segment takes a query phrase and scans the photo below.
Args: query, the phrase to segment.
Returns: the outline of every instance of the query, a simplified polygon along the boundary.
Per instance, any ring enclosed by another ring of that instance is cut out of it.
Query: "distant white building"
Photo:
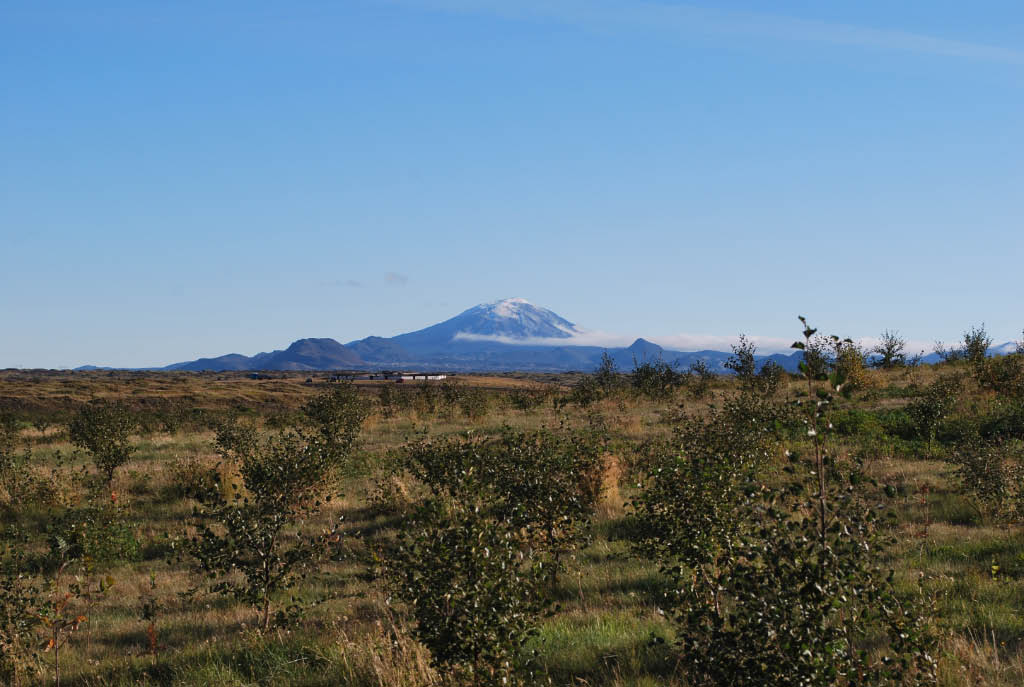
[[[389,371],[381,371],[372,373],[342,374],[333,375],[328,379],[333,382],[344,381],[366,380],[383,381],[394,381],[398,382],[407,381],[433,381],[446,379],[448,375],[444,373],[424,373]]]

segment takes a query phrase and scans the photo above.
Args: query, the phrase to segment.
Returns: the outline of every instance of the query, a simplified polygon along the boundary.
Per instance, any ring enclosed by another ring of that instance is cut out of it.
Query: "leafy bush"
[[[829,516],[823,529],[817,515],[817,499],[791,499],[784,493],[764,491],[745,501],[733,516],[748,526],[729,541],[717,575],[698,570],[693,579],[683,572],[678,580],[681,590],[672,603],[679,629],[682,663],[694,684],[723,685],[878,685],[935,684],[934,642],[916,605],[895,593],[890,572],[879,565],[884,540],[877,533],[873,511],[855,506],[855,500],[836,494],[829,498]]]
[[[880,412],[878,416],[881,423],[886,434],[905,440],[913,440],[919,436],[919,428],[911,414],[904,409],[893,410]]]
[[[1024,439],[1024,399],[1015,398],[997,402],[988,414],[980,420],[979,434],[987,439]]]
[[[377,399],[377,404],[382,416],[386,418],[391,418],[396,414],[398,403],[395,390],[392,384],[386,383],[380,387]]]
[[[979,326],[974,326],[963,335],[963,350],[965,358],[972,364],[976,366],[984,363],[988,350],[992,344],[992,340],[985,329],[984,322]]]
[[[724,367],[733,371],[744,386],[750,386],[756,374],[756,344],[748,339],[741,333],[738,344],[731,345],[732,354],[724,364]]]
[[[416,392],[416,404],[417,412],[423,415],[433,415],[437,413],[441,400],[441,392],[440,387],[426,381],[417,387]]]
[[[0,678],[5,684],[18,685],[25,674],[31,670],[35,652],[35,633],[39,623],[39,615],[42,602],[42,592],[36,580],[30,573],[30,563],[27,551],[28,543],[22,535],[6,526],[0,533]]]
[[[549,572],[553,583],[563,556],[579,547],[601,492],[601,437],[592,433],[517,432],[506,428],[499,440],[490,447],[497,452],[491,464],[499,468],[491,473],[491,485],[497,497],[498,512],[502,518],[526,530],[531,541],[554,559]]]
[[[370,404],[358,391],[352,383],[339,383],[307,402],[302,409],[319,437],[319,443],[327,459],[336,467],[340,466],[352,449],[363,424],[371,410]]]
[[[431,662],[452,682],[479,685],[518,685],[523,668],[522,646],[536,631],[538,621],[547,604],[542,591],[545,569],[518,537],[518,528],[508,521],[489,517],[482,508],[434,499],[422,507],[414,518],[403,527],[400,544],[385,560],[385,574],[397,596],[409,605],[416,624],[412,634],[431,651]]]
[[[708,367],[704,360],[699,359],[692,362],[689,366],[687,372],[687,380],[694,397],[698,399],[704,398],[708,392],[715,375]]]
[[[957,473],[961,480],[963,492],[972,497],[980,512],[987,518],[993,520],[1018,520],[1024,513],[1024,451],[1020,442],[996,442],[975,439],[959,444],[950,458],[957,466]]]
[[[602,399],[604,396],[602,389],[593,376],[588,375],[583,377],[573,385],[572,389],[568,396],[564,401],[566,403],[572,403],[580,407],[585,408]]]
[[[744,335],[740,335],[738,344],[732,345],[732,355],[723,365],[734,372],[745,390],[768,396],[774,395],[780,387],[786,375],[785,370],[779,365],[773,361],[767,361],[758,368],[756,360],[756,344],[748,339]]]
[[[601,490],[600,478],[602,437],[592,432],[569,432],[557,433],[548,431],[520,432],[505,428],[499,437],[479,439],[466,435],[445,440],[419,443],[410,448],[405,460],[411,474],[426,485],[435,497],[443,497],[464,505],[477,504],[498,519],[510,522],[521,528],[533,544],[552,556],[554,563],[551,569],[552,577],[562,556],[580,544]]]
[[[925,391],[919,399],[911,403],[906,407],[906,411],[913,422],[919,438],[927,442],[930,448],[935,438],[935,434],[940,422],[952,412],[955,406],[958,394],[962,387],[962,378],[958,375],[946,375],[935,380]]]
[[[0,455],[9,455],[15,452],[20,442],[20,424],[15,416],[11,413],[0,414]]]
[[[635,546],[638,551],[661,562],[662,571],[670,575],[680,574],[682,567],[695,570],[704,566],[717,567],[719,556],[740,524],[733,511],[743,497],[744,492],[755,479],[758,469],[768,458],[774,430],[774,408],[763,402],[742,397],[713,412],[706,418],[692,418],[677,430],[672,444],[678,452],[665,454],[650,461],[651,468],[645,488],[632,504],[634,513],[640,525],[641,535]]]
[[[818,335],[813,335],[800,344],[803,355],[801,370],[804,374],[815,380],[827,379],[832,369],[834,347],[837,337],[830,338]]]
[[[885,330],[882,334],[879,342],[868,352],[876,356],[871,361],[871,366],[885,369],[890,369],[906,365],[907,359],[905,351],[906,341],[899,335],[898,331]]]
[[[602,353],[601,362],[593,374],[584,376],[578,380],[563,403],[572,403],[580,407],[587,407],[597,401],[614,395],[624,388],[624,381],[613,358],[606,351]]]
[[[528,387],[521,387],[513,389],[508,393],[508,398],[511,405],[514,408],[525,411],[541,407],[552,395],[549,387],[545,385],[536,385]]]
[[[836,434],[844,436],[860,436],[865,437],[876,436],[882,433],[883,429],[882,423],[877,416],[873,413],[857,409],[834,411],[830,419]]]
[[[612,395],[622,387],[623,381],[616,364],[611,356],[606,351],[602,353],[601,361],[593,374],[594,382],[604,397]]]
[[[677,624],[682,666],[694,685],[882,685],[935,683],[934,640],[924,632],[925,624],[916,606],[895,593],[891,575],[881,567],[885,543],[875,526],[876,514],[857,496],[853,485],[864,484],[859,468],[845,475],[837,470],[821,434],[828,430],[830,407],[846,380],[840,368],[829,374],[829,389],[815,388],[815,378],[824,373],[805,361],[802,366],[807,383],[807,396],[800,405],[806,410],[805,431],[814,449],[810,466],[790,452],[792,483],[778,488],[761,487],[754,478],[762,449],[732,422],[706,424],[693,429],[676,474],[655,473],[651,490],[638,499],[638,509],[656,536],[646,542],[675,584],[665,603]],[[793,346],[806,350],[816,332],[805,323],[804,340]]]
[[[32,453],[28,447],[19,452],[18,448],[21,441],[19,424],[12,414],[0,415],[0,502],[8,506],[27,503],[36,500],[46,493],[46,486],[32,470]]]
[[[834,372],[844,379],[844,392],[862,391],[878,387],[877,379],[869,369],[866,353],[855,343],[848,339],[835,341],[835,356],[833,366]]]
[[[1020,398],[1024,398],[1024,355],[1017,353],[1007,355],[985,358],[982,363],[977,369],[978,381],[983,388],[989,389],[1000,395]]]
[[[128,408],[120,404],[101,401],[88,404],[81,409],[68,425],[71,442],[76,446],[89,452],[98,468],[105,474],[108,483],[112,482],[115,470],[127,462],[136,448],[130,444],[130,436],[137,426],[136,418]]]
[[[466,386],[458,399],[458,406],[465,417],[471,420],[478,420],[486,416],[489,408],[489,399],[486,391],[478,387]]]
[[[229,438],[218,436],[222,454],[240,456],[238,467],[242,485],[231,484],[233,495],[225,498],[223,489],[205,491],[199,494],[202,506],[195,511],[193,519],[198,533],[184,543],[184,548],[194,559],[196,569],[213,580],[209,590],[246,601],[259,609],[259,624],[264,631],[270,628],[273,597],[280,591],[290,588],[303,578],[318,571],[320,564],[340,538],[337,525],[314,534],[304,534],[299,524],[320,512],[323,503],[330,500],[330,494],[323,494],[326,476],[334,464],[336,443],[329,447],[292,432],[258,441],[243,432],[237,435],[238,445],[231,445]],[[286,611],[278,611],[275,617],[280,624],[303,610],[295,604]]]
[[[141,546],[136,534],[137,524],[130,519],[128,509],[119,503],[116,494],[110,494],[105,497],[95,497],[83,505],[69,508],[59,515],[50,526],[50,540],[51,554],[54,559],[82,560],[89,570],[124,561],[135,561],[140,558]]]
[[[20,452],[0,453],[0,502],[10,506],[25,504],[49,497],[47,486],[35,473],[32,468],[32,452],[27,448]]]

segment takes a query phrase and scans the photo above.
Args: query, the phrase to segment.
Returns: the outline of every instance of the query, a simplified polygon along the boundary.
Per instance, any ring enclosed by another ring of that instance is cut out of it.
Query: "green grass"
[[[227,598],[187,593],[201,584],[172,553],[170,539],[186,535],[182,524],[194,505],[184,498],[180,482],[186,462],[213,466],[217,461],[208,429],[149,435],[137,440],[138,452],[117,474],[112,489],[129,509],[142,549],[141,561],[94,571],[117,581],[111,593],[82,611],[89,617],[62,653],[62,684],[95,687],[112,685],[426,685],[436,682],[426,652],[412,640],[405,611],[372,576],[372,553],[392,538],[401,522],[395,515],[377,512],[368,501],[376,483],[393,464],[390,452],[422,433],[437,437],[462,431],[493,434],[506,424],[519,428],[585,426],[600,419],[611,431],[616,455],[626,464],[639,441],[668,436],[679,411],[698,412],[730,390],[727,382],[718,380],[712,397],[699,401],[684,395],[663,405],[635,399],[601,402],[590,408],[555,411],[550,403],[528,412],[509,407],[496,390],[486,417],[472,422],[457,413],[439,418],[404,410],[393,418],[373,417],[363,435],[357,458],[339,486],[342,496],[310,528],[344,515],[348,559],[328,566],[322,579],[309,581],[296,592],[307,600],[331,591],[337,599],[317,607],[296,627],[261,636],[253,630],[256,612]],[[892,561],[900,586],[909,592],[920,582],[935,609],[934,625],[942,638],[943,685],[1024,685],[1024,530],[987,522],[973,502],[961,494],[950,464],[924,455],[922,446],[885,433],[885,417],[914,393],[900,373],[892,373],[879,393],[861,395],[849,403],[857,410],[844,417],[841,453],[868,452],[867,471],[881,484],[893,485],[897,494],[888,505],[898,517]],[[560,578],[555,615],[544,619],[530,645],[536,671],[558,685],[680,685],[673,644],[673,626],[658,609],[666,584],[654,563],[633,557],[629,542],[636,530],[626,508],[636,476],[623,472],[615,497],[599,509],[589,546],[577,554]],[[45,375],[34,381],[0,374],[0,390],[34,408],[59,409],[60,391],[78,401],[91,396],[188,397],[198,406],[294,409],[314,391],[292,377],[260,383],[228,375],[225,382],[211,376],[75,375],[71,380]],[[42,435],[30,430],[36,473],[52,488],[45,502],[8,504],[3,513],[36,534],[39,551],[55,514],[83,495],[91,463],[52,428]],[[161,604],[154,623],[158,648],[152,656],[141,611],[143,600],[153,595]],[[927,368],[917,373],[921,385],[935,373]]]

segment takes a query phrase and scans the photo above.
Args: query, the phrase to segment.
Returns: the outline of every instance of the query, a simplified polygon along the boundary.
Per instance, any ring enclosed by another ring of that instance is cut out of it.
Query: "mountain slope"
[[[358,365],[363,362],[358,353],[334,340],[329,338],[308,338],[298,340],[292,343],[286,350],[276,354],[267,361],[268,366],[264,369],[284,370],[327,369],[340,369]]]
[[[390,339],[377,336],[371,336],[364,339],[349,343],[346,347],[358,354],[362,360],[366,362],[389,363],[396,363],[413,361],[415,357],[401,345]]]
[[[476,306],[433,326],[389,338],[372,336],[343,345],[331,338],[312,338],[296,340],[286,349],[257,354],[251,357],[235,354],[174,364],[163,369],[177,370],[313,370],[392,368],[413,370],[434,369],[456,371],[592,371],[607,350],[621,371],[631,371],[634,362],[662,360],[684,371],[699,359],[713,372],[728,373],[724,366],[731,353],[719,351],[684,352],[668,350],[641,337],[625,348],[608,348],[578,345],[575,337],[583,332],[576,325],[548,309],[537,306],[521,298],[511,298]],[[790,371],[796,371],[801,354],[757,356],[758,363],[771,359]]]
[[[511,298],[491,303],[475,306],[444,322],[416,331],[396,336],[390,339],[415,355],[446,349],[453,344],[480,342],[501,343],[511,341],[527,341],[531,339],[568,339],[581,332],[574,324],[547,309],[536,306],[521,298]]]
[[[329,338],[309,338],[295,341],[287,349],[264,353],[260,353],[250,357],[239,354],[230,354],[213,358],[201,358],[197,360],[169,365],[161,369],[170,370],[204,371],[288,370],[304,370],[349,369],[360,366],[363,362],[358,353]]]

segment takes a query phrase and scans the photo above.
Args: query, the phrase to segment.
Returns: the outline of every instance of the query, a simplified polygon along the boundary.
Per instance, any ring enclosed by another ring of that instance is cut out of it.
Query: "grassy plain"
[[[604,425],[614,438],[606,461],[605,493],[593,523],[594,538],[559,579],[558,612],[544,621],[533,643],[543,673],[558,685],[681,685],[673,650],[673,630],[658,608],[665,584],[654,563],[631,556],[629,500],[642,476],[643,446],[669,439],[674,425],[737,391],[734,380],[720,377],[702,399],[683,389],[662,402],[627,393],[583,407],[553,403],[576,379],[571,376],[461,376],[460,383],[484,390],[485,412],[470,419],[459,407],[425,407],[417,384],[392,385],[406,400],[389,413],[377,409],[365,425],[356,455],[338,487],[341,494],[310,528],[344,516],[346,559],[326,567],[326,578],[296,591],[309,599],[328,588],[339,597],[318,607],[296,625],[262,634],[255,629],[256,610],[219,596],[184,594],[201,582],[171,554],[170,540],[187,534],[182,523],[193,507],[182,486],[197,467],[217,464],[209,422],[230,411],[250,415],[269,428],[286,423],[304,401],[325,387],[325,376],[291,373],[256,381],[243,374],[0,371],[0,407],[22,418],[21,440],[32,450],[31,469],[42,485],[38,500],[11,503],[0,493],[2,518],[31,532],[31,545],[44,553],[47,531],[62,510],[103,486],[87,458],[70,445],[62,420],[90,398],[122,399],[148,418],[130,463],[120,468],[110,488],[128,514],[139,549],[136,560],[113,562],[93,572],[115,582],[106,596],[81,606],[86,619],[61,653],[62,685],[428,685],[437,683],[426,651],[411,638],[406,613],[373,574],[375,551],[396,532],[403,500],[415,498],[416,484],[393,471],[395,451],[414,438],[463,432],[498,433],[504,425],[519,428]],[[950,370],[924,367],[910,371],[872,372],[870,381],[844,407],[864,412],[867,422],[837,428],[840,452],[860,452],[870,475],[892,488],[898,545],[891,564],[904,585],[920,579],[935,605],[934,623],[940,634],[943,685],[1024,685],[1024,529],[988,518],[962,490],[953,466],[944,459],[943,449],[893,435],[878,418],[905,405],[936,376]],[[991,394],[970,385],[958,400],[959,413],[993,402]],[[780,402],[803,391],[794,378],[779,393]],[[514,393],[535,394],[542,401],[532,408],[516,402]],[[43,654],[44,684],[50,681],[52,652]],[[363,383],[362,391],[376,399],[382,383]]]

